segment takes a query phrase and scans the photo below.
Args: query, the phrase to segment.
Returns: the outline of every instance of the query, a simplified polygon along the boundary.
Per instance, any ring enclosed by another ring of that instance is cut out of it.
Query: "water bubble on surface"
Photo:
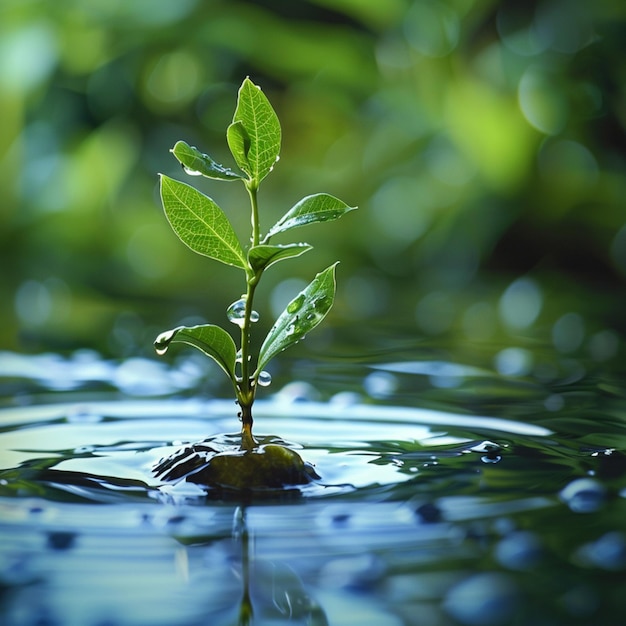
[[[101,422],[103,420],[103,416],[93,412],[89,406],[84,406],[78,405],[67,412],[66,420],[71,423],[79,423],[88,424]]]
[[[75,454],[80,454],[80,455],[93,453],[96,449],[95,446],[87,445],[83,445],[75,448],[74,451]]]
[[[474,452],[482,454],[481,459],[482,463],[498,463],[502,458],[500,454],[501,448],[499,445],[490,441],[484,441],[468,449],[469,452]]]
[[[305,295],[301,293],[295,298],[287,305],[287,312],[291,314],[295,313],[300,310],[305,300]]]
[[[252,310],[250,316],[250,322],[254,323],[258,322],[260,317],[258,312],[254,310]]]
[[[586,567],[598,567],[608,571],[621,571],[626,570],[626,537],[622,532],[616,531],[611,531],[606,533],[595,541],[585,544],[578,549],[576,556]]]
[[[290,324],[289,324],[285,331],[287,336],[291,336],[295,334],[297,329],[296,324],[292,323]]]
[[[183,169],[187,175],[194,176],[201,176],[202,174],[201,172],[193,169],[183,165]]]
[[[268,371],[261,371],[258,378],[258,384],[261,386],[265,387],[270,385],[272,380],[272,378]]]
[[[228,307],[227,312],[227,316],[230,321],[241,328],[244,324],[245,318],[246,298],[241,298],[234,302]]]
[[[579,478],[569,483],[559,494],[560,499],[575,513],[590,513],[598,511],[605,504],[607,492],[603,484],[596,480],[591,478]]]
[[[316,388],[309,383],[296,380],[287,384],[276,394],[275,399],[279,401],[288,403],[303,402],[307,402],[319,400],[320,395]]]
[[[366,393],[371,397],[381,399],[391,396],[398,389],[398,382],[395,376],[388,372],[377,371],[370,374],[364,379],[363,384]]]
[[[118,389],[127,394],[135,396],[156,396],[168,394],[186,385],[185,380],[181,383],[168,367],[163,363],[141,357],[135,357],[126,360],[118,365],[112,375],[111,381]]]
[[[518,531],[510,533],[506,536],[496,545],[495,552],[496,558],[500,564],[509,569],[519,571],[524,571],[531,570],[539,564],[543,556],[543,548],[539,539],[535,533],[527,531]]]
[[[357,590],[366,592],[384,576],[384,567],[377,555],[365,554],[359,555],[348,555],[334,559],[325,564],[320,572],[320,579],[325,587],[331,589],[343,588]]]
[[[355,406],[362,402],[362,397],[359,393],[351,391],[342,391],[335,394],[330,398],[329,402],[331,405],[343,407]]]
[[[493,464],[497,463],[501,461],[502,457],[498,455],[484,455],[480,458],[482,462],[488,464]]]
[[[565,401],[562,395],[557,393],[549,395],[544,401],[544,406],[548,411],[555,412],[560,410],[565,406]]]
[[[515,615],[519,605],[519,591],[513,580],[507,575],[494,572],[486,572],[469,576],[452,587],[446,595],[443,606],[447,613],[462,624],[469,625],[496,626],[508,624],[510,619]]]

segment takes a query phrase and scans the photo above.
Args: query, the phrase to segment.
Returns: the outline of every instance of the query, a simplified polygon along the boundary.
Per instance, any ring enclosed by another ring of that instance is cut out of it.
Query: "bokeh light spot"
[[[33,327],[42,326],[50,322],[53,317],[57,323],[68,315],[71,304],[71,291],[65,282],[57,277],[50,277],[42,281],[29,279],[23,282],[17,289],[14,300],[14,308],[20,323],[27,327]]]
[[[589,9],[589,3],[584,0],[552,0],[548,2],[538,3],[536,22],[536,29],[539,36],[546,46],[558,52],[565,54],[573,54],[591,42],[594,36]]]
[[[168,105],[182,106],[190,101],[198,94],[204,82],[203,72],[197,57],[185,51],[176,51],[159,58],[149,75],[146,84],[149,95],[159,104]]]
[[[451,7],[439,2],[432,1],[428,2],[419,1],[414,3],[407,13],[404,23],[404,33],[407,40],[414,49],[427,57],[444,57],[455,49],[459,41],[460,27],[458,16]]]
[[[350,277],[342,290],[347,304],[350,309],[351,316],[357,319],[371,318],[376,315],[380,315],[386,311],[389,301],[389,287],[386,281],[381,278],[357,274]]]
[[[291,300],[297,296],[299,292],[303,290],[308,285],[304,280],[297,278],[290,278],[282,281],[275,286],[272,291],[270,297],[270,306],[273,317],[276,318],[281,314]]]
[[[371,202],[376,228],[393,240],[403,243],[410,243],[420,238],[427,229],[432,219],[432,195],[427,184],[417,178],[401,177],[392,178],[381,186],[372,197]]]
[[[543,299],[539,286],[532,279],[524,277],[516,280],[507,288],[501,297],[499,303],[499,310],[500,316],[505,325],[514,329],[519,329],[526,328],[533,324],[542,309]]]
[[[589,341],[588,348],[592,359],[600,362],[607,361],[617,355],[620,341],[618,335],[613,330],[605,329],[594,334]]]
[[[531,352],[525,349],[516,347],[510,347],[504,349],[497,353],[494,364],[498,373],[504,376],[521,377],[530,373],[533,365],[533,356]]]
[[[557,350],[563,353],[570,353],[576,351],[582,344],[585,335],[584,322],[581,316],[576,313],[567,313],[558,319],[552,329],[552,340]]]
[[[595,183],[598,177],[598,165],[595,157],[585,146],[577,142],[569,140],[547,140],[541,150],[538,158],[541,176],[548,182],[580,193]]]
[[[0,85],[6,89],[29,90],[34,88],[49,77],[57,63],[58,50],[57,41],[54,31],[47,23],[42,21],[33,23],[18,30],[4,34],[0,42]]]
[[[550,135],[558,134],[565,126],[568,116],[568,104],[563,91],[559,86],[554,75],[536,66],[531,66],[524,73],[519,83],[518,90],[518,100],[521,111],[528,122],[535,128],[543,133]]]
[[[425,156],[427,160],[427,165],[430,172],[436,179],[444,183],[455,187],[467,184],[476,175],[476,168],[465,156],[453,147],[453,145],[442,136],[438,136],[431,143],[425,152]]]
[[[499,8],[496,18],[496,27],[501,40],[508,49],[518,55],[527,57],[539,54],[545,50],[546,45],[536,27],[533,12],[533,8],[531,4],[526,5],[522,4],[516,5],[506,3]]]

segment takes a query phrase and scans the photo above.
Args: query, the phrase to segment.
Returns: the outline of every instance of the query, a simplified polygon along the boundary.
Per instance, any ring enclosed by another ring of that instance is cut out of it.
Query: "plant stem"
[[[244,321],[241,330],[241,381],[238,385],[238,399],[241,409],[242,431],[242,449],[250,450],[258,445],[252,434],[253,419],[252,414],[252,406],[255,398],[256,388],[256,379],[252,376],[250,370],[250,354],[251,320],[254,294],[260,275],[255,275],[249,272],[247,279],[247,289],[245,299]],[[257,187],[253,182],[249,182],[245,184],[250,198],[252,231],[251,244],[254,246],[259,244],[259,227],[257,193]]]
[[[241,330],[241,381],[239,384],[240,389],[239,402],[241,408],[242,430],[242,448],[251,449],[257,445],[252,435],[252,426],[253,422],[252,413],[252,405],[254,401],[256,389],[256,383],[250,375],[250,348],[251,326],[251,317],[255,285],[247,283],[246,302],[244,320]]]
[[[251,241],[252,245],[255,246],[259,245],[260,233],[260,229],[258,213],[258,208],[257,195],[258,187],[254,182],[245,183],[250,198],[251,206],[252,236]]]

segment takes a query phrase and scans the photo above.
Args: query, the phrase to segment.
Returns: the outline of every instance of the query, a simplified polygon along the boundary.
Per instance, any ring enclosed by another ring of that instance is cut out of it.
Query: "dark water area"
[[[281,360],[272,384],[257,403],[255,431],[260,438],[279,436],[314,466],[321,479],[305,486],[256,493],[225,495],[183,480],[168,482],[154,478],[153,465],[190,442],[237,433],[236,407],[224,388],[207,386],[207,365],[188,352],[169,362],[143,358],[106,360],[93,351],[29,356],[6,352],[0,356],[0,622],[9,626],[161,626],[248,624],[413,625],[508,625],[623,624],[626,619],[626,391],[620,357],[624,342],[616,332],[600,329],[579,351],[561,350],[555,341],[493,342],[477,347],[414,340],[395,331],[385,336],[372,331],[367,349],[341,342],[323,355]]]

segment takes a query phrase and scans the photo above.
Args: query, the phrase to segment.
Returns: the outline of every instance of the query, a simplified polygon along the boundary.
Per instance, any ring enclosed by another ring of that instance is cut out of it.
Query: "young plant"
[[[307,243],[276,244],[271,241],[275,236],[304,225],[334,220],[355,208],[328,194],[323,193],[307,196],[297,203],[262,235],[259,217],[258,194],[260,185],[279,159],[281,140],[281,128],[277,115],[261,89],[246,78],[239,89],[235,114],[226,134],[228,146],[240,171],[234,171],[217,163],[208,155],[180,140],[171,150],[188,175],[230,182],[239,180],[245,186],[250,202],[252,232],[249,244],[243,247],[223,210],[210,198],[188,184],[160,174],[160,190],[163,207],[169,223],[182,242],[197,253],[240,269],[245,278],[245,293],[227,308],[227,318],[240,329],[238,349],[231,335],[220,326],[209,324],[190,327],[180,326],[159,335],[154,343],[157,353],[163,355],[172,343],[189,344],[213,359],[229,377],[234,389],[242,423],[242,449],[251,450],[257,445],[252,435],[252,408],[258,387],[269,384],[269,375],[264,368],[279,353],[302,339],[324,319],[333,304],[335,292],[335,263],[319,273],[307,287],[290,302],[275,322],[262,344],[258,355],[251,355],[251,327],[260,318],[253,305],[256,290],[263,274],[274,263],[299,256],[313,248]]]

